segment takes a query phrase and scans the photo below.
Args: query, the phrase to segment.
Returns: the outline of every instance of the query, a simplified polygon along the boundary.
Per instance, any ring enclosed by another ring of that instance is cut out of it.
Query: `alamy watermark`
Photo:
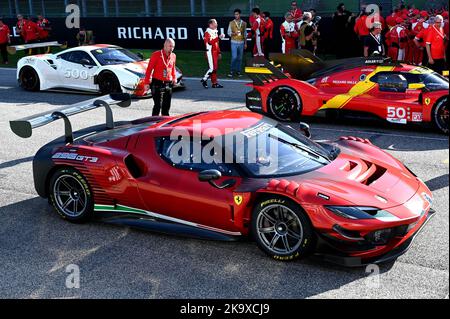
[[[71,289],[79,289],[80,287],[80,269],[78,265],[74,264],[71,264],[66,267],[65,271],[69,274],[66,278],[65,284],[66,288]]]
[[[78,5],[74,4],[70,4],[66,6],[65,12],[68,13],[65,23],[67,28],[71,29],[76,28],[80,28],[80,8]]]

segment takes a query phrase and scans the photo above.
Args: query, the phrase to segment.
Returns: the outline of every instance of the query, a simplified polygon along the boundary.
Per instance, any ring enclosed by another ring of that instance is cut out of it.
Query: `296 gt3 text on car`
[[[34,129],[60,119],[65,122],[65,135],[43,146],[34,157],[33,170],[35,189],[40,196],[47,198],[61,217],[72,222],[84,222],[96,218],[105,222],[169,233],[219,240],[235,240],[250,236],[265,253],[277,260],[288,261],[314,254],[326,260],[348,266],[385,262],[396,258],[407,250],[415,237],[433,215],[431,191],[415,174],[394,157],[372,144],[369,140],[355,137],[342,137],[332,141],[315,141],[310,138],[309,127],[302,123],[298,129],[256,113],[233,110],[190,113],[173,117],[147,117],[131,121],[113,122],[110,105],[129,106],[132,99],[126,94],[104,96],[10,122],[11,130],[21,137],[30,137]],[[69,116],[104,106],[107,111],[106,123],[73,132]]]
[[[105,94],[114,93],[128,93],[134,96],[149,96],[151,92],[144,89],[143,81],[149,60],[144,60],[142,54],[137,54],[115,45],[94,45],[71,48],[55,54],[44,54],[25,57],[18,61],[17,70],[17,80],[22,88],[29,91],[51,90],[74,91]],[[184,88],[182,72],[177,68],[177,83],[174,88]]]

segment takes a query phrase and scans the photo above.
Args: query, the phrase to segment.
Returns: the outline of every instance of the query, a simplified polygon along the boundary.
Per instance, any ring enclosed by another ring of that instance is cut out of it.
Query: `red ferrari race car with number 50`
[[[265,253],[278,260],[288,261],[314,254],[324,260],[347,266],[358,266],[369,263],[378,263],[394,259],[408,249],[416,235],[433,215],[431,192],[419,178],[400,162],[364,138],[342,137],[335,141],[315,142],[310,138],[309,127],[302,123],[298,129],[252,112],[232,111],[199,112],[173,117],[149,117],[131,121],[113,122],[110,105],[115,104],[125,107],[131,104],[128,96],[122,94],[102,97],[11,122],[12,131],[21,137],[31,137],[33,129],[60,119],[65,121],[65,135],[42,147],[33,158],[33,169],[35,188],[40,196],[47,198],[61,217],[72,222],[85,222],[94,217],[106,222],[162,232],[220,240],[233,240],[250,236]],[[68,116],[97,108],[105,107],[107,115],[107,123],[73,132]]]
[[[427,68],[401,63],[393,63],[383,57],[358,58],[330,61],[323,61],[305,50],[294,50],[291,55],[271,54],[272,63],[262,58],[256,58],[249,61],[246,72],[253,81],[253,90],[246,95],[246,106],[252,111],[265,114],[279,121],[297,121],[303,116],[325,116],[333,118],[348,113],[379,118],[389,122],[402,124],[415,123],[430,123],[444,134],[449,133],[449,119],[448,100],[449,84],[448,79]]]

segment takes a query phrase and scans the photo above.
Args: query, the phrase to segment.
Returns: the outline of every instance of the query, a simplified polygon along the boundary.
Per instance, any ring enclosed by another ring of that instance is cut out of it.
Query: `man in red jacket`
[[[154,105],[152,113],[153,116],[157,116],[161,113],[164,116],[169,116],[169,112],[171,104],[172,89],[176,82],[176,56],[173,52],[175,45],[175,41],[169,37],[164,44],[164,48],[153,53],[151,57],[146,71],[146,75],[144,81],[145,89],[148,90],[150,84]]]
[[[51,26],[50,21],[47,19],[41,14],[38,17],[37,25],[39,28],[39,41],[42,42],[46,42],[48,41],[50,36]],[[50,53],[50,47],[45,47],[47,48],[41,48],[41,53]]]
[[[289,12],[291,13],[293,21],[296,24],[302,20],[303,14],[302,10],[300,8],[299,9],[296,1],[292,1],[291,4],[291,9]]]
[[[269,55],[271,51],[272,47],[273,39],[273,34],[274,24],[271,18],[270,17],[270,12],[267,12],[267,11],[262,13],[261,17],[264,19],[265,23],[265,31],[263,37],[263,51],[266,58],[267,59],[269,59]]]
[[[30,19],[23,18],[22,32],[22,36],[25,44],[32,44],[38,42],[39,39],[40,29],[38,25]],[[31,55],[36,54],[36,50],[34,49],[29,49],[28,51],[28,55]]]
[[[292,14],[288,12],[285,16],[285,22],[282,23],[280,27],[280,31],[282,39],[282,53],[285,54],[289,54],[291,50],[295,49],[296,47],[296,43],[299,35],[296,29],[296,26],[293,20]]]
[[[403,18],[397,17],[396,20],[396,24],[386,35],[386,41],[389,45],[388,52],[388,56],[394,61],[403,61],[405,58],[405,51],[408,39],[406,30],[403,26],[404,21]]]
[[[19,34],[22,39],[22,43],[23,41],[25,44],[25,40],[23,32],[24,27],[26,20],[23,16],[22,14],[17,14],[17,18],[16,29],[17,34]]]
[[[448,40],[444,32],[443,25],[442,27],[443,17],[440,15],[436,15],[433,26],[429,26],[430,30],[428,32],[425,40],[426,44],[426,48],[428,56],[428,66],[441,75],[445,67],[446,59],[446,55],[445,42]]]
[[[216,19],[210,19],[208,22],[208,26],[209,26],[204,35],[204,41],[206,48],[206,56],[208,64],[208,69],[206,73],[201,82],[204,88],[208,88],[207,80],[211,77],[212,88],[223,88],[223,86],[219,84],[217,79],[218,61],[221,57],[221,53],[220,49],[219,42],[224,36],[223,34],[219,35],[217,29],[218,25]]]
[[[251,27],[253,33],[254,45],[253,52],[253,56],[264,56],[263,45],[263,41],[265,30],[265,21],[260,15],[260,9],[255,7],[252,11],[252,16],[254,17],[254,21]]]
[[[419,13],[419,17],[417,21],[412,23],[411,28],[410,35],[414,37],[413,42],[414,46],[411,47],[410,62],[415,63],[413,64],[421,65],[423,61],[423,54],[426,47],[424,40],[424,30],[428,29],[428,25],[425,21],[427,18],[428,14],[425,10]]]
[[[11,42],[10,39],[10,32],[9,27],[5,24],[3,22],[1,16],[0,19],[0,53],[2,57],[3,61],[4,64],[8,64],[8,60],[7,45]]]

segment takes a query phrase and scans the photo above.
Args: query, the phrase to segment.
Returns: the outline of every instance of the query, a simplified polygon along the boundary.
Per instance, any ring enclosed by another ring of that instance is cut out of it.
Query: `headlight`
[[[397,221],[398,219],[397,217],[386,211],[373,207],[367,207],[345,206],[324,206],[336,215],[344,218],[356,220],[363,219],[377,219],[383,221]]]
[[[145,76],[145,74],[144,73],[131,70],[131,69],[126,68],[124,69],[131,73],[139,77],[140,78],[144,78]]]

